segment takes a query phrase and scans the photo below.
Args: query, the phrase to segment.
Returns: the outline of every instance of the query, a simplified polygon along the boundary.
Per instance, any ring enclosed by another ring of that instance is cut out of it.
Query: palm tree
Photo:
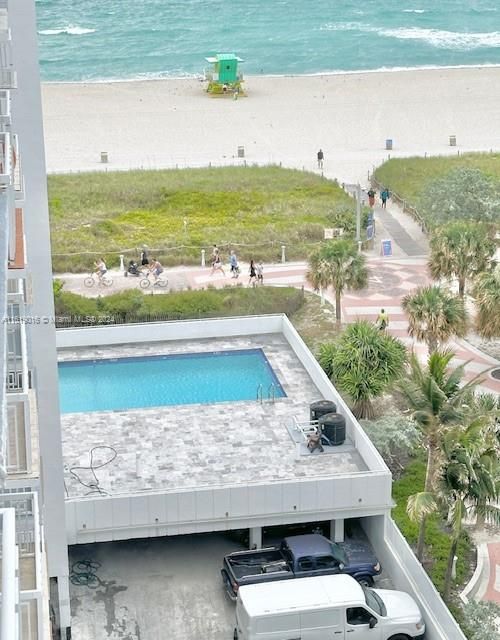
[[[410,336],[427,343],[430,354],[438,348],[439,343],[446,343],[450,337],[455,336],[462,337],[466,333],[467,317],[463,299],[455,296],[445,289],[435,285],[419,287],[415,292],[406,295],[402,300],[402,307],[407,314],[409,323],[408,332]]]
[[[358,252],[355,244],[352,241],[341,239],[324,242],[309,258],[309,267],[307,278],[315,290],[322,290],[332,286],[335,291],[335,303],[336,319],[339,324],[341,320],[341,297],[345,289],[357,290],[364,288],[368,281],[368,272],[364,255]]]
[[[474,294],[476,302],[477,311],[476,320],[476,329],[481,336],[488,339],[495,337],[500,337],[500,265],[493,270],[482,274],[477,278]]]
[[[470,399],[471,393],[481,379],[475,378],[467,384],[460,386],[467,362],[450,371],[449,366],[454,354],[448,350],[432,352],[429,356],[425,368],[413,352],[409,364],[409,375],[397,386],[412,411],[413,418],[421,428],[427,452],[427,463],[424,490],[411,497],[407,508],[409,516],[420,522],[417,549],[417,556],[421,561],[424,548],[426,517],[435,507],[433,496],[436,488],[436,475],[441,439],[445,430],[462,419],[467,409],[466,401]]]
[[[357,321],[346,328],[336,342],[322,345],[320,349],[320,364],[337,386],[350,396],[354,403],[353,412],[357,418],[374,418],[373,399],[382,395],[386,389],[402,375],[406,358],[406,349],[402,342],[379,329],[368,321]]]
[[[448,598],[451,582],[453,562],[463,528],[463,521],[467,515],[483,515],[496,524],[500,524],[500,508],[494,504],[498,498],[499,479],[498,444],[488,416],[478,416],[466,428],[458,427],[447,433],[443,439],[443,451],[445,458],[439,491],[441,499],[447,508],[448,520],[452,530],[452,542],[449,553],[444,588],[444,597]]]
[[[490,227],[477,222],[461,221],[456,221],[439,228],[433,235],[430,242],[430,254],[428,262],[428,268],[431,275],[436,281],[442,278],[458,278],[459,290],[459,296],[463,298],[467,279],[473,278],[488,269],[496,250],[496,244]]]

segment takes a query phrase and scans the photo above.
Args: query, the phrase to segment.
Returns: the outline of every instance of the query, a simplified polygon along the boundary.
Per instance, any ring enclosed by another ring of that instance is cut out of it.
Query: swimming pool
[[[276,398],[287,396],[262,349],[249,349],[199,353],[63,362],[58,364],[61,413],[68,413],[132,409],[139,408],[183,404],[204,403],[208,404],[231,401],[256,400],[257,389],[261,384],[264,398],[272,391]]]

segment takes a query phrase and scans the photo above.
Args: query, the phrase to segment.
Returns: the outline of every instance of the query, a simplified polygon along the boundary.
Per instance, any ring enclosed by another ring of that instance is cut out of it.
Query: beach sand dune
[[[368,171],[389,157],[384,145],[387,139],[394,140],[391,156],[430,155],[498,149],[500,145],[500,67],[478,67],[287,77],[247,77],[246,84],[248,96],[237,99],[209,97],[204,91],[204,83],[195,79],[181,79],[107,83],[43,84],[43,100],[47,166],[49,172],[200,166],[243,163],[237,156],[238,147],[243,146],[247,163],[281,163],[285,166],[316,171],[316,153],[321,146],[325,154],[324,173],[343,182],[366,182]],[[101,152],[108,152],[109,164],[100,164]],[[448,146],[450,135],[456,136],[457,148]]]

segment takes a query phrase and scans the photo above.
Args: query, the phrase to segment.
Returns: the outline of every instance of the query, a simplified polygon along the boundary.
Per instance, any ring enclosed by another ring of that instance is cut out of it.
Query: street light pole
[[[359,182],[356,187],[356,240],[358,244],[358,251],[361,251],[361,188]]]

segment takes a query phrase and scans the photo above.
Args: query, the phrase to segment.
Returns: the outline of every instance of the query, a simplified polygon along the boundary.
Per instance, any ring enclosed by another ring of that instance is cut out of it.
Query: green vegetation
[[[281,288],[261,287],[255,288],[230,287],[222,289],[211,289],[203,291],[186,291],[161,295],[145,295],[139,291],[133,290],[96,298],[89,298],[61,290],[55,293],[55,310],[61,326],[74,326],[103,323],[142,322],[160,320],[176,320],[197,318],[279,313],[291,314],[297,311],[303,304],[304,295],[302,291],[294,288]]]
[[[436,285],[420,287],[403,297],[401,305],[408,316],[408,332],[410,336],[427,343],[430,353],[436,351],[440,343],[444,344],[453,336],[463,337],[466,331],[467,315],[463,299],[454,295],[444,288]]]
[[[485,225],[477,222],[457,221],[438,228],[432,234],[430,245],[431,252],[428,261],[428,266],[431,276],[436,280],[443,278],[457,278],[459,286],[459,294],[463,299],[467,281],[473,279],[483,272],[489,270],[496,250],[496,244],[492,230]]]
[[[418,538],[419,528],[417,523],[410,520],[406,510],[408,498],[418,490],[423,490],[425,482],[426,465],[422,455],[408,465],[400,479],[393,483],[393,495],[396,505],[392,512],[392,516],[409,544],[415,545]],[[443,592],[448,558],[452,542],[450,532],[445,530],[443,518],[441,513],[434,513],[428,516],[425,534],[425,541],[429,554],[429,562],[423,563],[438,591]],[[457,582],[462,584],[468,574],[469,563],[472,553],[472,545],[467,534],[462,532],[458,541]]]
[[[366,321],[357,321],[347,326],[335,343],[322,345],[319,361],[324,370],[332,379],[335,385],[346,393],[353,405],[352,410],[357,417],[370,419],[374,417],[373,399],[381,396],[391,384],[401,377],[406,359],[406,350],[402,342],[380,330],[374,325]]]
[[[477,279],[474,294],[476,302],[477,311],[476,320],[476,329],[482,337],[487,338],[500,337],[500,264],[494,270],[482,273]]]
[[[471,153],[458,156],[445,156],[428,158],[416,157],[401,159],[391,159],[375,170],[374,176],[381,184],[389,186],[391,190],[417,209],[431,228],[436,223],[443,223],[459,217],[488,220],[498,224],[500,220],[500,214],[498,194],[500,189],[500,154],[477,154]]]
[[[281,244],[287,245],[287,259],[304,259],[322,238],[324,227],[343,227],[349,236],[355,233],[355,203],[337,184],[310,173],[276,167],[246,167],[93,173],[70,175],[50,175],[48,183],[54,272],[88,271],[96,255],[103,255],[110,267],[118,265],[118,255],[122,253],[128,258],[137,256],[137,249],[146,244],[164,265],[182,264],[199,264],[202,248],[209,249],[215,242],[225,254],[233,247],[242,259],[252,257],[275,262],[281,258]]]
[[[345,290],[360,290],[368,285],[368,271],[365,256],[358,251],[354,242],[347,239],[339,239],[322,243],[309,257],[309,267],[307,278],[317,292],[332,286],[335,291],[335,310],[337,323],[341,322],[341,296]]]

